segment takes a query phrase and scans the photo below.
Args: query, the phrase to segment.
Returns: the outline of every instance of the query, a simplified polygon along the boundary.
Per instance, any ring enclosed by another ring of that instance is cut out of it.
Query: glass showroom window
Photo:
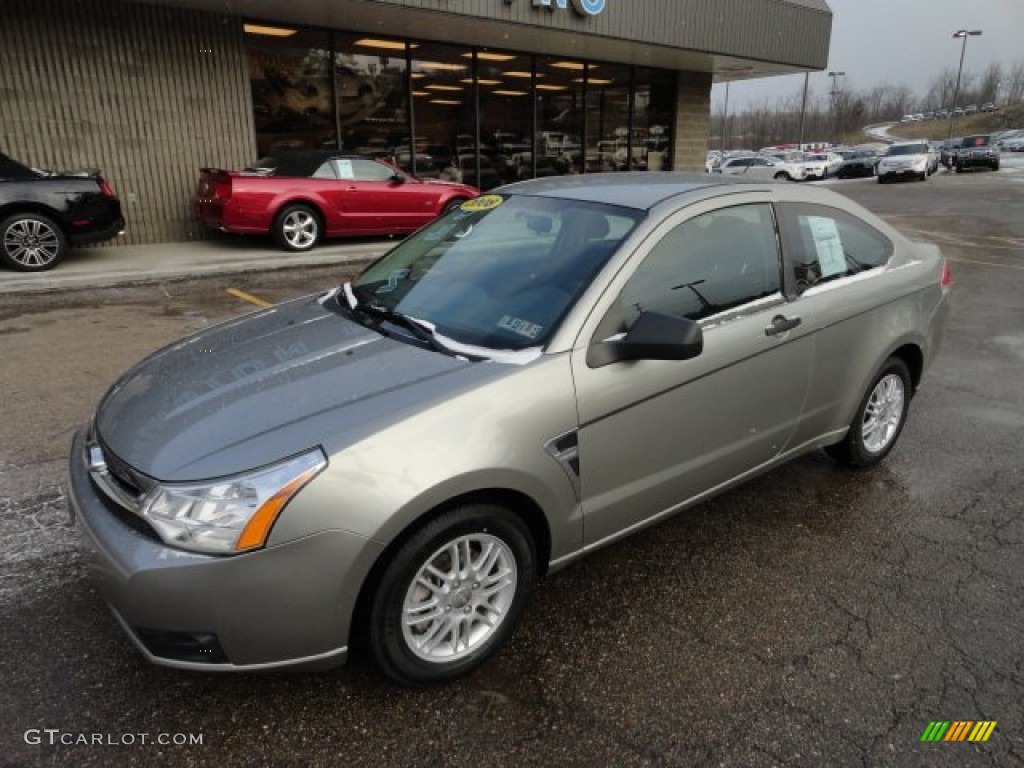
[[[345,152],[378,158],[393,158],[408,165],[409,160],[409,128],[406,90],[406,46],[404,42],[366,36],[336,33],[334,37],[334,85],[341,147]]]
[[[676,99],[676,74],[668,70],[637,68],[634,71],[633,132],[640,149],[634,149],[635,169],[645,168],[651,171],[667,171],[672,169],[671,151],[672,145],[672,129]]]
[[[533,117],[531,101],[531,85],[532,55],[485,50],[477,52],[481,137],[481,156],[494,170],[498,184],[533,178],[532,138],[533,132]]]
[[[586,155],[586,173],[630,170],[630,151],[633,157],[633,169],[638,168],[637,158],[642,143],[635,134],[630,141],[630,67],[621,64],[587,64]]]
[[[537,113],[537,128],[536,143],[538,176],[557,175],[583,172],[582,137],[584,126],[584,101],[586,65],[582,62],[550,57],[536,57],[536,87],[535,98]]]
[[[416,175],[422,178],[441,178],[481,186],[481,179],[477,179],[476,156],[476,125],[471,52],[466,48],[427,43],[412,43],[411,48],[411,77],[416,145]],[[484,178],[485,186],[495,186],[495,179]],[[495,176],[492,168],[489,176]]]
[[[327,32],[256,23],[246,23],[244,27],[250,74],[258,155],[264,156],[280,149],[330,147],[336,146],[337,139],[330,71],[330,53]]]

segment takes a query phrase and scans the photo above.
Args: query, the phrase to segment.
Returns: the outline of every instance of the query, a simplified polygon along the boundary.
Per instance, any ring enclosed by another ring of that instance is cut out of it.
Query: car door
[[[781,201],[776,208],[786,255],[788,278],[792,285],[792,311],[801,317],[805,332],[814,334],[814,371],[801,425],[793,441],[798,444],[847,426],[849,402],[858,401],[896,324],[880,307],[897,304],[908,292],[902,281],[883,279],[884,269],[895,249],[891,240],[869,223],[835,207],[794,201]],[[917,310],[909,305],[896,313],[911,314]]]
[[[671,215],[657,228],[610,287],[572,354],[580,423],[578,442],[586,543],[591,546],[670,511],[772,460],[785,449],[798,423],[808,384],[812,348],[781,292],[781,268],[773,212],[767,192],[729,195],[730,204],[709,200]],[[703,326],[704,352],[688,361],[636,361],[593,367],[587,363],[587,347],[628,329],[641,311],[656,311],[694,318]]]
[[[752,159],[746,175],[756,178],[772,178],[776,170],[776,165],[774,161],[763,157],[756,157]]]
[[[370,159],[360,158],[336,158],[333,162],[339,180],[335,193],[338,207],[342,213],[342,227],[345,232],[376,233],[405,232],[416,228],[433,216],[435,205],[416,188],[425,186],[411,180],[395,181],[396,169]]]

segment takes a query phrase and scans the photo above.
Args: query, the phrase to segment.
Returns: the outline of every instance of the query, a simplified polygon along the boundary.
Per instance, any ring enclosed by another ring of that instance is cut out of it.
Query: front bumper
[[[877,170],[878,177],[883,179],[908,177],[913,178],[917,178],[923,173],[927,173],[927,163],[924,167],[908,166],[891,166],[887,167],[879,166]]]
[[[197,554],[168,547],[125,518],[132,515],[98,492],[89,476],[82,430],[72,441],[67,494],[79,533],[92,557],[93,571],[102,593],[136,646],[152,662],[182,669],[243,671],[287,667],[325,668],[345,662],[352,614],[362,581],[382,548],[378,543],[345,531],[330,530],[251,553],[225,557]]]

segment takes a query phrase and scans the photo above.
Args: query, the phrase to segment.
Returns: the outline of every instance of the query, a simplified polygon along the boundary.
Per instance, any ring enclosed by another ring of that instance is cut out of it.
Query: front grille
[[[149,539],[157,542],[161,541],[160,537],[147,521],[138,514],[142,498],[146,489],[141,481],[142,476],[135,472],[99,441],[94,439],[85,445],[85,456],[90,480],[108,511],[128,527]]]

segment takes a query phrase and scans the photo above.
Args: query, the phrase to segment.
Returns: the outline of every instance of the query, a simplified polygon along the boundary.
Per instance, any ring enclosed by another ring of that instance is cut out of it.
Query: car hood
[[[96,413],[95,430],[105,449],[141,473],[162,481],[190,481],[230,475],[265,465],[347,434],[364,434],[369,427],[421,409],[481,379],[499,374],[509,366],[472,363],[380,335],[325,307],[328,302],[306,297],[206,329],[155,353],[127,372],[105,395]]]

